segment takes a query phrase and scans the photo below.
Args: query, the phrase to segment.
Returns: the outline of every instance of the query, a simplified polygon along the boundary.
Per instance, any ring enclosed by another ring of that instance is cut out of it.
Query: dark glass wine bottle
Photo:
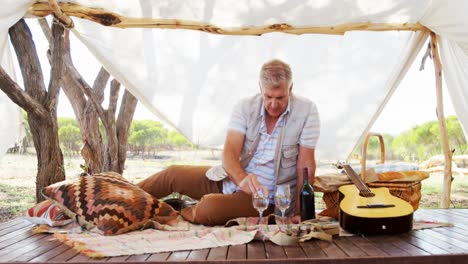
[[[303,186],[300,195],[300,203],[301,217],[301,221],[303,221],[311,219],[315,219],[315,203],[314,192],[313,187],[309,184],[308,173],[308,169],[306,166],[303,170]]]

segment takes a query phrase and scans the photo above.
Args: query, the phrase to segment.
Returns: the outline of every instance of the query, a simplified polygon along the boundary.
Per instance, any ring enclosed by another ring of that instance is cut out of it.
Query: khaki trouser
[[[240,217],[258,216],[258,212],[253,208],[251,195],[245,193],[241,191],[231,194],[222,194],[222,181],[217,182],[209,180],[205,175],[206,171],[211,167],[205,166],[172,165],[166,169],[151,176],[137,184],[141,188],[157,198],[161,198],[175,192],[189,196],[200,201],[196,205],[182,209],[181,214],[186,220],[196,224],[211,225],[224,225],[228,220]],[[273,212],[274,208],[271,204],[264,214],[264,216]]]

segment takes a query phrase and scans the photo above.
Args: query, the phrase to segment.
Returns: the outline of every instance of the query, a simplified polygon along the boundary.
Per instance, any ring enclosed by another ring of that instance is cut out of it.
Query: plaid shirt
[[[262,105],[260,133],[260,140],[255,153],[245,169],[246,172],[256,174],[260,183],[268,189],[270,198],[270,203],[274,203],[273,198],[276,184],[275,173],[275,166],[274,162],[275,151],[280,134],[280,127],[284,126],[286,121],[285,116],[290,111],[289,104],[288,104],[287,108],[279,118],[271,134],[267,134],[267,129],[265,121],[265,110],[264,105]],[[228,128],[245,133],[246,128],[242,121],[242,118],[237,118],[234,113]],[[236,192],[240,190],[239,186],[235,185],[232,181],[227,178],[223,181],[223,193],[228,194]]]

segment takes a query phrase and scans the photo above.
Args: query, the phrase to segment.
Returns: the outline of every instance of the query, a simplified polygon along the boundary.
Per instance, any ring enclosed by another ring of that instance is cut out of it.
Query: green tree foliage
[[[170,131],[168,136],[170,144],[179,149],[188,148],[193,148],[193,146],[191,142],[188,139],[178,132],[174,130],[172,131]]]
[[[131,131],[129,139],[130,149],[138,153],[143,156],[145,152],[154,152],[157,150],[162,148],[168,144],[168,131],[160,122],[151,120],[134,120],[132,123]]]
[[[175,130],[169,131],[165,128],[161,122],[150,120],[133,120],[128,145],[129,143],[129,151],[131,151],[142,156],[149,154],[155,154],[157,151],[167,149],[186,149],[193,148],[193,146],[189,140]],[[73,118],[68,118],[63,117],[58,118],[59,138],[62,148],[66,151],[73,153],[78,153],[82,143],[79,127],[77,121]],[[105,135],[103,131],[102,123],[100,126],[101,134]],[[104,136],[102,140],[106,140]]]
[[[440,131],[438,121],[432,121],[416,126],[410,130],[402,133],[395,138],[391,146],[398,158],[408,161],[412,161],[416,160],[421,161],[425,160],[431,157],[442,153]],[[456,155],[467,154],[467,143],[460,124],[456,116],[451,116],[446,119],[446,124],[450,148],[455,150]]]
[[[59,140],[62,146],[67,150],[74,152],[79,152],[79,151],[81,144],[81,136],[79,128],[75,126],[71,125],[66,125],[61,127],[60,127],[58,131],[59,136]]]
[[[59,117],[57,121],[58,123],[58,127],[60,128],[66,126],[73,126],[79,128],[79,126],[75,118],[61,117]]]
[[[442,154],[440,131],[438,121],[430,121],[416,126],[409,130],[405,131],[394,137],[388,134],[383,134],[385,145],[385,156],[386,160],[403,160],[409,162],[421,162],[428,159],[432,156]],[[449,143],[450,148],[455,150],[454,155],[468,154],[468,145],[461,126],[456,116],[450,116],[446,118],[446,125],[448,133]],[[367,151],[367,160],[380,160],[380,144],[377,137],[371,137],[368,144]],[[359,147],[353,152],[353,156],[361,156],[362,150],[362,142]]]
[[[464,135],[462,127],[457,118],[457,117],[453,116],[449,116],[446,121],[446,124],[449,135],[449,146],[453,149],[455,149],[455,154],[457,155],[464,154],[468,153],[468,146],[467,141]]]
[[[77,121],[73,118],[59,117],[57,123],[58,121],[58,128],[59,128],[58,132],[59,140],[61,145],[64,150],[73,153],[78,153],[81,146],[81,136],[79,127]]]

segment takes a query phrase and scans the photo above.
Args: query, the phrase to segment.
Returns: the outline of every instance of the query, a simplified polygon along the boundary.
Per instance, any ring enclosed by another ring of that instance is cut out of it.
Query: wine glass
[[[253,203],[253,207],[259,212],[259,219],[257,222],[257,224],[259,224],[261,220],[263,215],[263,211],[267,209],[269,202],[268,191],[266,190],[258,189],[256,193],[253,193],[252,198]]]
[[[285,211],[289,208],[291,200],[291,197],[290,188],[289,184],[282,184],[284,185],[280,185],[276,186],[276,189],[274,198],[275,202],[275,206],[281,211],[281,216],[283,224],[285,221]]]

